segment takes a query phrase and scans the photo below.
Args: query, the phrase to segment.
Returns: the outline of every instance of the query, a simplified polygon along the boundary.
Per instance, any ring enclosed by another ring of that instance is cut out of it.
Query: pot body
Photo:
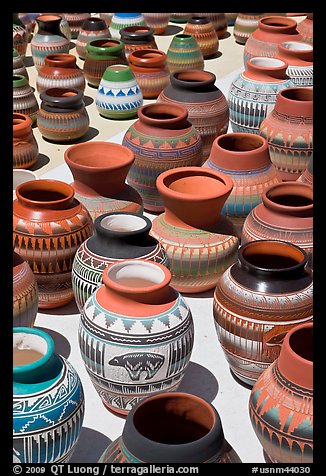
[[[36,124],[37,117],[39,106],[35,95],[28,81],[25,76],[21,75],[13,75],[13,112],[26,115],[32,119],[33,125]]]
[[[302,37],[302,41],[306,42],[312,45],[313,45],[313,15],[312,13],[308,13],[307,17],[305,19],[298,23],[298,27],[297,28]]]
[[[18,52],[20,56],[24,59],[26,52],[29,39],[29,36],[27,31],[25,27],[19,18],[18,13],[14,13],[13,16],[13,48]]]
[[[178,34],[173,37],[167,51],[167,62],[170,73],[177,71],[184,70],[191,70],[195,69],[204,70],[204,59],[202,53],[196,40],[191,35],[182,33],[183,34]]]
[[[29,76],[25,65],[23,59],[16,49],[13,48],[13,75],[22,75],[26,77],[27,81],[29,81]]]
[[[38,154],[38,145],[32,130],[32,121],[30,117],[24,114],[14,113],[13,116],[13,168],[16,169],[21,168],[23,169],[31,167],[37,162]]]
[[[157,35],[163,34],[166,30],[170,19],[171,13],[142,13],[144,19],[147,26],[151,27],[154,31],[154,34],[159,34]]]
[[[233,35],[236,42],[244,46],[249,37],[257,28],[259,19],[266,15],[266,13],[241,13],[243,12],[237,14],[234,25],[233,31]]]
[[[63,13],[63,14],[67,21],[70,29],[72,39],[77,39],[81,28],[83,24],[87,19],[91,17],[91,13]]]
[[[71,40],[71,32],[69,24],[66,18],[64,13],[41,13],[36,15],[36,16],[41,15],[58,15],[62,18],[61,19],[59,26],[60,30],[64,36],[68,39],[69,43]],[[37,32],[38,28],[38,27],[37,23],[35,26],[35,30],[33,31]]]
[[[197,42],[202,53],[204,59],[210,58],[216,56],[219,46],[219,40],[216,32],[214,26],[210,20],[204,17],[192,17],[187,23],[184,29],[184,33],[193,36]]]
[[[194,13],[194,16],[203,17],[205,17],[209,19],[213,25],[219,39],[223,38],[225,34],[227,31],[227,21],[226,14],[224,13]]]
[[[85,89],[85,78],[83,73],[76,63],[76,58],[74,55],[66,54],[57,54],[55,55],[49,55],[45,57],[44,64],[39,71],[36,82],[37,91],[40,93],[47,89],[54,88],[75,88],[83,92]]]
[[[106,24],[105,20],[97,17],[90,17],[83,22],[79,31],[76,42],[76,50],[79,57],[84,60],[86,56],[86,45],[91,41],[103,38],[107,38],[111,36],[109,29]]]
[[[114,13],[111,19],[110,27],[110,31],[113,38],[120,39],[120,30],[127,27],[132,26],[146,26],[144,18],[142,13]]]
[[[18,254],[14,252],[13,259],[13,327],[33,327],[38,309],[38,290],[35,277],[28,263],[21,258]]]
[[[154,30],[148,26],[141,26],[130,26],[122,28],[119,32],[121,41],[124,43],[126,58],[128,59],[130,54],[134,51],[141,49],[158,49],[154,36]]]

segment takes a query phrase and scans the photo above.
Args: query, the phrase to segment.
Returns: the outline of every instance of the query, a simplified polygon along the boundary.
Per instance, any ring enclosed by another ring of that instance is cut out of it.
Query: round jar
[[[81,69],[77,65],[75,55],[62,53],[60,54],[52,54],[45,57],[44,64],[39,71],[36,82],[37,91],[40,93],[47,89],[54,88],[75,88],[83,92],[85,89],[85,78]]]
[[[190,36],[192,35],[181,33],[183,34],[178,34],[173,37],[167,51],[167,62],[170,73],[174,73],[175,71],[186,70],[204,70],[204,59],[198,44],[194,37]]]
[[[114,13],[111,19],[110,27],[110,31],[113,38],[120,38],[120,30],[127,27],[132,26],[146,26],[145,21],[141,13],[130,13],[125,12],[121,13]]]
[[[67,21],[70,29],[72,39],[77,39],[78,37],[79,32],[84,21],[91,17],[91,13],[63,13],[63,14]]]
[[[33,125],[37,124],[36,123],[39,106],[35,95],[28,81],[25,76],[21,75],[13,75],[13,112],[26,115],[32,120]]]
[[[158,49],[154,36],[154,30],[148,26],[135,25],[122,28],[119,32],[120,36],[120,40],[124,43],[125,47],[125,52],[127,60],[130,54],[130,53],[136,50],[145,49]]]
[[[188,34],[194,37],[198,44],[204,59],[214,58],[217,55],[219,46],[219,39],[215,30],[214,26],[210,20],[206,17],[201,17],[193,16],[187,23],[184,29],[183,33]]]
[[[142,13],[144,19],[147,26],[153,29],[155,35],[159,35],[163,34],[166,30],[170,19],[171,13],[167,13],[163,12],[164,13]]]
[[[78,36],[76,42],[76,50],[78,55],[80,59],[84,60],[86,56],[86,45],[91,41],[103,38],[107,38],[111,36],[109,29],[106,24],[105,20],[97,17],[90,17],[83,22],[79,31]]]
[[[38,154],[38,145],[32,130],[32,121],[28,115],[17,113],[13,113],[13,168],[18,169],[23,168],[21,169],[32,167],[37,162]]]

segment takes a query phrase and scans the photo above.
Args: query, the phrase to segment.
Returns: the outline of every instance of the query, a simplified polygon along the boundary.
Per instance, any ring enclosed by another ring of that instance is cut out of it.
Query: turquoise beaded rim
[[[13,366],[13,374],[17,376],[26,372],[34,370],[39,368],[45,364],[50,358],[53,354],[55,349],[55,345],[53,340],[51,336],[45,332],[39,329],[27,327],[13,327],[13,334],[32,334],[37,336],[41,338],[46,342],[47,346],[47,350],[44,356],[37,360],[31,363],[23,365],[17,366]]]

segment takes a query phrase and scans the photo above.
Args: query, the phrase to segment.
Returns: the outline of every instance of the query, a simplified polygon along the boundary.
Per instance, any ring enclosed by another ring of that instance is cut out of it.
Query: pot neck
[[[188,118],[188,113],[187,109],[180,105],[177,106],[163,103],[155,103],[142,106],[138,109],[138,117],[140,122],[150,127],[163,129],[174,130],[182,129],[187,127],[191,127],[191,125],[187,118]]]
[[[270,82],[285,81],[289,78],[286,73],[288,66],[286,62],[276,58],[254,57],[247,61],[247,69],[243,73],[244,76],[252,79],[266,82]]]
[[[73,206],[75,206],[74,191],[70,185],[60,181],[47,179],[41,179],[39,180],[33,180],[20,184],[16,189],[16,195],[18,203],[23,206],[28,208],[35,209],[62,210],[68,209]]]
[[[35,19],[38,25],[38,28],[37,35],[45,35],[49,34],[53,35],[53,34],[66,38],[65,36],[60,29],[60,24],[62,20],[61,16],[55,15],[41,15]]]
[[[59,112],[62,110],[63,112],[67,112],[76,110],[84,108],[84,103],[83,98],[84,96],[82,91],[75,88],[57,88],[51,88],[47,89],[40,94],[40,98],[42,102],[42,108],[46,110],[52,110],[52,107]]]
[[[193,70],[186,71],[176,71],[170,75],[170,81],[172,86],[179,89],[193,91],[195,92],[200,91],[208,92],[211,91],[216,91],[217,87],[215,86],[216,76],[212,73],[207,71]]]
[[[267,209],[278,214],[300,217],[313,217],[313,188],[311,185],[294,181],[290,181],[286,182],[280,183],[271,186],[262,193],[262,202]]]
[[[76,57],[72,55],[63,53],[61,54],[54,54],[46,56],[44,60],[46,66],[54,68],[76,68]]]
[[[164,52],[160,50],[150,49],[139,49],[141,50],[136,50],[130,53],[128,59],[129,63],[136,66],[141,67],[156,68],[160,67],[161,68],[166,65],[167,56]]]
[[[278,16],[270,16],[259,19],[258,24],[258,28],[263,31],[268,33],[275,34],[285,34],[289,35],[294,34],[298,34],[297,27],[297,23],[294,19]]]
[[[120,35],[122,42],[135,43],[146,43],[154,40],[154,31],[152,28],[144,26],[131,26],[120,29]]]
[[[279,55],[281,57],[290,65],[295,65],[303,63],[303,64],[312,65],[313,63],[313,46],[307,43],[299,42],[284,42],[278,45]]]
[[[277,95],[276,102],[273,111],[288,116],[308,117],[313,118],[313,93],[312,89],[300,87],[294,87],[281,90]]]

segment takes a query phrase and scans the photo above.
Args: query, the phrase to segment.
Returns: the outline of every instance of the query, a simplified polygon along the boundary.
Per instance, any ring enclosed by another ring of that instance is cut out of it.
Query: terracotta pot
[[[71,38],[73,39],[77,39],[80,30],[84,21],[91,17],[91,13],[63,13],[63,14],[67,21],[68,22],[71,33]]]
[[[29,81],[29,76],[25,65],[23,59],[14,47],[13,49],[13,76],[20,75],[22,75],[26,77],[27,81]]]
[[[106,38],[107,39],[94,40],[86,45],[86,56],[83,68],[85,78],[89,85],[97,88],[99,85],[105,71],[109,66],[118,64],[119,65],[127,64],[124,49],[124,45],[121,41],[116,39]]]
[[[267,141],[261,137],[254,134],[246,133],[228,133],[220,136],[213,141],[210,156],[203,166],[231,176],[233,184],[233,188],[223,207],[222,212],[225,215],[232,221],[239,236],[241,235],[242,227],[245,219],[249,212],[262,201],[262,194],[265,189],[272,185],[280,182],[275,169],[270,159],[268,149]]]
[[[38,180],[39,178],[37,174],[33,171],[25,169],[13,169],[13,200],[17,199],[16,198],[16,189],[20,184],[33,180]]]
[[[128,13],[124,12],[122,13],[114,13],[111,19],[110,27],[110,31],[113,39],[114,38],[120,39],[120,30],[127,27],[132,26],[146,26],[144,18],[141,13]]]
[[[38,72],[44,64],[44,59],[47,55],[51,54],[64,53],[69,54],[70,42],[62,32],[60,28],[61,17],[58,15],[41,15],[36,18],[38,29],[31,41],[31,52],[34,65]]]
[[[249,407],[249,414],[253,428],[263,448],[268,460],[274,463],[289,463],[293,465],[303,465],[313,463],[313,323],[308,323],[297,326],[288,332],[284,340],[279,357],[271,366],[267,368],[257,381],[250,394]]]
[[[146,25],[154,30],[154,34],[158,35],[162,34],[166,31],[170,19],[171,13],[166,13],[162,12],[164,13],[142,13],[143,17],[145,21]]]
[[[312,186],[313,186],[313,155],[311,155],[311,156],[308,163],[306,168],[297,180],[300,182],[306,183]]]
[[[250,35],[245,45],[244,52],[244,65],[246,69],[248,59],[258,56],[274,57],[278,55],[278,44],[287,41],[299,41],[303,40],[302,36],[297,29],[297,23],[295,19],[279,16],[265,16],[258,21],[258,27]]]
[[[85,399],[82,384],[74,367],[63,357],[55,352],[55,344],[49,334],[39,329],[24,327],[13,328],[13,462],[25,464],[65,463],[70,460],[78,442],[83,423],[85,407]]]
[[[13,168],[23,168],[21,169],[32,167],[37,162],[38,154],[38,145],[32,130],[32,121],[29,116],[17,113],[13,113]]]
[[[296,180],[304,170],[313,152],[313,90],[306,88],[289,88],[279,92],[273,109],[260,124],[259,134],[267,139],[271,160],[278,171],[282,180]]]
[[[312,266],[313,248],[313,189],[311,185],[293,181],[276,184],[271,186],[262,193],[262,203],[256,206],[248,215],[244,224],[241,239],[241,243],[263,239],[282,240],[288,241],[302,248],[307,252],[310,266]]]
[[[302,37],[302,41],[306,42],[312,45],[313,43],[313,13],[308,13],[306,18],[300,22],[299,21],[298,26],[297,28],[300,33]]]
[[[193,16],[187,23],[184,29],[183,33],[188,34],[194,37],[198,44],[204,59],[208,59],[216,56],[218,51],[219,45],[219,40],[213,24],[208,18],[204,17],[199,17]]]
[[[112,37],[105,21],[106,20],[96,17],[90,17],[83,22],[81,26],[77,37],[76,44],[76,50],[78,55],[80,59],[85,59],[86,55],[86,46],[89,42],[100,39]]]
[[[79,344],[82,358],[94,386],[105,406],[112,411],[125,415],[140,401],[149,396],[166,391],[172,391],[177,389],[188,365],[194,341],[194,326],[191,312],[184,298],[170,286],[171,275],[169,270],[161,264],[134,258],[111,265],[103,273],[103,283],[87,301],[81,314],[79,330]],[[96,354],[94,348],[100,349]]]
[[[83,92],[85,89],[85,78],[83,72],[76,63],[76,58],[74,55],[61,53],[62,54],[55,54],[46,56],[44,60],[44,64],[39,71],[36,81],[36,86],[39,93],[47,89],[54,88],[76,88]]]
[[[192,15],[200,17],[205,17],[209,19],[213,25],[219,39],[223,38],[225,34],[227,31],[227,21],[226,14],[224,13],[195,13]]]
[[[313,47],[311,44],[302,42],[288,41],[289,42],[284,42],[278,45],[278,55],[276,57],[286,62],[288,66],[286,73],[291,79],[294,85],[300,87],[313,87]]]
[[[36,278],[39,292],[39,308],[55,308],[69,303],[74,298],[71,282],[71,272],[73,258],[80,244],[93,233],[93,224],[90,216],[87,211],[74,196],[74,191],[71,186],[58,180],[41,179],[24,183],[18,186],[16,190],[16,198],[13,202],[13,233],[15,250],[22,258],[28,262]]]
[[[258,134],[260,125],[267,115],[274,107],[277,97],[278,92],[286,88],[294,87],[294,84],[287,74],[288,63],[280,59],[265,57],[253,57],[247,61],[247,69],[239,73],[232,82],[228,94],[228,102],[230,113],[230,124],[233,132],[241,132]]]
[[[213,405],[198,396],[181,392],[173,392],[152,396],[137,404],[128,415],[121,436],[111,443],[101,456],[99,463],[152,463],[156,462],[165,463],[241,463],[240,458],[225,439],[220,417]],[[154,420],[158,423],[152,429],[149,422]]]
[[[134,160],[134,154],[128,149],[122,145],[109,142],[98,141],[76,144],[65,150],[64,159],[72,174],[74,179],[73,185],[75,192],[77,198],[88,210],[93,220],[98,216],[108,212],[116,212],[121,211],[142,214],[142,200],[139,194],[130,186],[125,183],[126,176]]]
[[[156,49],[140,49],[130,53],[128,59],[130,67],[140,87],[144,99],[156,99],[161,92],[170,82],[170,76],[167,64],[167,56],[163,51]]]
[[[33,327],[36,317],[38,309],[38,290],[35,277],[28,263],[21,258],[15,251],[13,254],[13,326],[16,327],[20,326],[29,327]]]
[[[71,34],[71,32],[69,24],[66,18],[64,13],[41,13],[38,15],[57,15],[61,17],[61,21],[60,22],[59,27],[62,33],[67,39],[70,43],[72,37]],[[36,25],[35,29],[35,33],[37,32],[38,28],[37,23]]]
[[[156,178],[164,171],[176,167],[198,165],[202,159],[202,142],[198,133],[192,124],[187,119],[188,115],[187,110],[180,105],[153,103],[141,107],[138,111],[138,119],[127,130],[123,138],[122,144],[132,151],[136,157],[127,177],[128,183],[136,189],[142,197],[145,210],[159,212],[164,210],[164,206],[156,186]]]
[[[25,76],[21,75],[13,75],[13,112],[26,115],[32,120],[33,125],[35,125],[37,119],[37,115],[39,107],[36,97],[28,81]]]
[[[23,59],[24,59],[26,52],[29,39],[29,36],[25,27],[19,18],[18,13],[13,13],[13,47]]]
[[[149,235],[151,228],[151,222],[147,217],[129,212],[111,212],[99,216],[94,220],[95,234],[83,242],[77,251],[74,259],[72,271],[72,283],[76,302],[79,309],[81,311],[86,301],[96,290],[98,285],[102,283],[102,274],[106,267],[124,259],[143,259],[161,263],[168,268],[168,258],[164,249],[160,243]]]
[[[167,62],[170,73],[177,71],[193,69],[204,70],[204,59],[198,44],[194,37],[188,34],[181,33],[174,36],[168,48],[167,53]]]
[[[65,87],[65,88],[56,87],[44,90],[40,95],[41,102],[40,109],[37,116],[37,125],[39,130],[43,137],[53,142],[66,143],[81,138],[88,132],[90,120],[85,105],[83,92],[77,89]]]
[[[219,277],[235,260],[239,242],[231,221],[220,214],[225,202],[232,191],[233,185],[232,180],[227,175],[201,167],[181,167],[161,173],[157,179],[157,188],[163,199],[166,212],[154,218],[151,233],[164,247],[169,258],[172,280],[172,284],[178,291],[188,293],[197,293],[209,290],[214,288]]]
[[[215,87],[216,76],[212,73],[208,71],[194,70],[175,72],[170,75],[170,85],[167,86],[158,97],[158,102],[162,102],[176,105],[181,104],[188,109],[188,118],[201,136],[203,148],[202,159],[202,163],[208,158],[214,139],[227,131],[229,122],[229,109],[226,97],[216,85]]]
[[[281,345],[285,335],[288,331],[298,324],[313,320],[313,282],[311,270],[306,266],[308,261],[307,254],[300,248],[288,242],[272,240],[257,240],[241,246],[238,251],[238,261],[228,268],[222,275],[218,282],[214,293],[213,312],[218,339],[233,374],[248,385],[253,385],[262,372],[278,357]]]
[[[125,49],[126,58],[129,59],[129,55],[134,51],[142,49],[158,49],[154,36],[154,30],[148,26],[142,25],[144,26],[138,25],[134,26],[130,26],[122,28],[119,32],[120,36],[120,40],[124,43]]]

